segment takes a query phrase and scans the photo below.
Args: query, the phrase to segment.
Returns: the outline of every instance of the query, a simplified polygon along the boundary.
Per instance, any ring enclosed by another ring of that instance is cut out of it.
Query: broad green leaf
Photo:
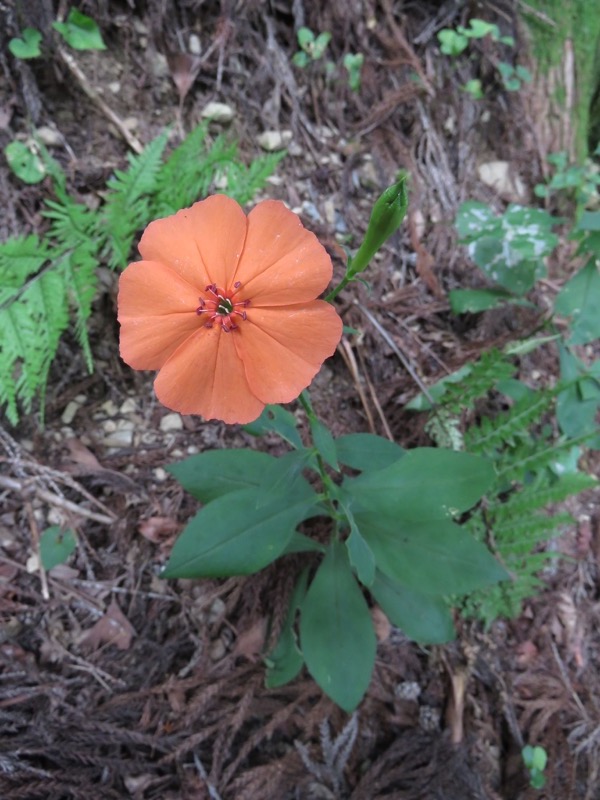
[[[33,28],[28,27],[23,30],[21,39],[15,37],[9,41],[8,46],[11,53],[16,57],[22,59],[31,59],[41,56],[40,44],[42,37],[41,33],[37,30]]]
[[[59,32],[68,45],[78,50],[102,50],[106,49],[97,23],[90,17],[72,7],[69,12],[66,22],[56,22],[52,23],[52,27]]]
[[[375,472],[364,473],[356,478],[347,478],[342,485],[342,490],[357,503],[354,507],[387,515],[394,515],[403,519],[419,521],[444,518],[466,511],[474,505],[491,485],[494,479],[494,466],[486,459],[461,452],[436,448],[416,448],[405,453],[403,457],[390,466]]]
[[[292,537],[283,551],[281,555],[286,555],[303,552],[317,552],[324,553],[326,549],[324,545],[297,531],[295,531]]]
[[[400,628],[410,639],[423,644],[438,644],[450,641],[456,636],[452,616],[447,604],[443,598],[436,595],[426,594],[399,584],[378,570],[374,582],[370,589],[371,594],[393,624]]]
[[[317,450],[326,463],[335,470],[339,472],[339,466],[337,462],[337,454],[335,441],[329,429],[316,417],[310,417],[309,420],[313,442]]]
[[[285,495],[289,497],[293,497],[298,486],[304,487],[308,485],[302,474],[302,470],[309,466],[314,457],[314,453],[305,448],[294,450],[276,458],[272,458],[260,476],[260,481],[255,501],[257,506],[267,505],[273,497]]]
[[[66,562],[69,557],[76,548],[77,542],[75,534],[71,529],[64,530],[58,526],[53,526],[44,530],[40,536],[39,547],[41,561],[44,568],[49,570],[58,565]]]
[[[449,520],[432,520],[420,522],[409,522],[379,513],[356,513],[355,518],[361,532],[375,556],[378,569],[400,584],[410,589],[432,595],[464,594],[507,579],[508,575],[483,544],[477,541],[464,529]]]
[[[265,682],[266,688],[275,688],[293,680],[300,671],[304,663],[304,659],[298,645],[294,627],[296,615],[306,594],[308,583],[308,569],[305,569],[300,575],[293,592],[284,624],[278,641],[275,647],[269,654],[265,660],[268,666],[266,674]]]
[[[28,184],[33,184],[38,183],[43,180],[46,174],[46,170],[42,161],[36,152],[22,142],[18,141],[12,141],[5,148],[5,153],[9,166],[16,176],[24,182]]]
[[[600,211],[591,211],[585,210],[581,215],[575,229],[581,231],[587,231],[600,232]]]
[[[571,330],[569,341],[571,345],[588,343],[600,338],[600,262],[592,259],[578,273],[565,284],[555,301],[555,311],[560,315],[572,317]]]
[[[263,473],[277,460],[264,453],[248,449],[209,450],[193,456],[183,461],[167,466],[167,469],[191,495],[205,504],[228,493],[252,487],[258,489]]]
[[[497,307],[506,303],[513,303],[518,302],[517,298],[509,292],[502,289],[457,289],[449,291],[449,300],[451,309],[454,314],[475,313],[479,313]]]
[[[268,565],[281,555],[292,538],[296,526],[307,516],[315,501],[315,496],[308,486],[303,492],[299,490],[294,498],[287,496],[274,497],[269,505],[256,507],[256,491],[252,489],[242,489],[218,498],[207,505],[189,522],[175,544],[168,563],[162,574],[165,578],[183,578],[222,577],[251,574]]]
[[[371,678],[376,653],[376,641],[370,614],[366,601],[352,573],[344,545],[333,541],[312,582],[301,607],[300,637],[301,647],[308,670],[317,683],[329,697],[348,713],[354,710],[366,692]]]
[[[267,405],[258,419],[250,424],[244,426],[244,430],[255,436],[259,436],[269,432],[275,432],[291,445],[295,448],[303,448],[303,443],[297,428],[297,422],[295,416],[290,412],[277,405]]]
[[[600,429],[596,420],[598,411],[600,407],[600,361],[596,361],[589,369],[564,346],[559,346],[559,354],[561,377],[563,381],[572,383],[558,395],[556,407],[557,419],[561,429],[569,438],[576,438],[588,434],[592,436],[598,434],[587,441],[586,445],[597,449],[600,448]]]
[[[372,552],[357,526],[349,502],[345,502],[343,494],[340,498],[340,505],[343,510],[350,527],[350,535],[345,542],[346,547],[351,565],[355,571],[360,582],[367,587],[371,586],[375,578],[375,559]]]
[[[405,454],[405,450],[395,443],[385,438],[369,433],[354,433],[341,436],[335,440],[337,458],[341,463],[354,469],[362,471],[377,470],[392,464]]]

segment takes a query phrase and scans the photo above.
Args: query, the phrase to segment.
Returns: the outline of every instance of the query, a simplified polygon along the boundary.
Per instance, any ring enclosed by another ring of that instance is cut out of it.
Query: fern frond
[[[174,213],[205,197],[210,191],[217,173],[223,170],[225,166],[237,159],[237,145],[228,141],[222,136],[217,137],[210,146],[206,146],[208,127],[207,123],[202,123],[189,134],[186,138],[171,154],[159,171],[156,180],[156,189],[151,212],[153,218],[160,218]]]
[[[102,225],[106,232],[108,240],[106,253],[109,265],[113,268],[125,267],[128,262],[135,233],[148,222],[150,215],[150,197],[157,191],[157,179],[164,149],[169,135],[168,130],[155,139],[138,155],[128,154],[129,167],[125,170],[117,170],[107,184],[108,189],[102,214]]]
[[[36,394],[43,396],[47,376],[60,336],[68,325],[69,319],[65,285],[56,271],[48,269],[40,272],[15,294],[13,301],[0,310],[0,403],[6,404],[8,418],[14,425],[18,420],[17,399],[28,411]]]
[[[226,171],[228,183],[228,194],[242,205],[249,203],[259,191],[263,189],[268,179],[275,171],[279,163],[285,155],[285,151],[263,155],[255,159],[248,167],[238,162],[233,162],[227,166]]]
[[[447,381],[444,391],[438,398],[438,405],[442,406],[452,414],[459,415],[465,411],[473,408],[476,401],[487,396],[499,381],[512,377],[516,370],[514,363],[500,350],[494,348],[481,354],[480,358],[469,366],[469,371],[463,379],[455,383]]]
[[[508,445],[514,445],[517,441],[529,436],[529,428],[532,424],[540,422],[544,413],[551,407],[556,395],[556,390],[543,390],[525,395],[511,409],[494,417],[484,417],[479,426],[473,426],[465,433],[465,444],[468,452],[493,455],[496,448],[504,448]],[[512,455],[507,459],[512,459]]]
[[[552,504],[560,503],[570,496],[598,485],[598,481],[592,476],[580,472],[564,474],[553,483],[549,484],[547,479],[541,478],[511,495],[505,502],[498,502],[492,503],[488,506],[487,513],[494,521],[494,525],[502,524],[505,520],[537,510],[545,508]]]
[[[590,438],[590,434],[580,436],[582,437],[554,441],[547,438],[522,442],[511,450],[503,453],[497,461],[497,478],[500,482],[509,483],[515,482],[522,483],[528,475],[539,472],[549,467],[567,453],[576,445]]]
[[[0,308],[8,299],[13,297],[13,290],[23,287],[28,277],[41,269],[48,257],[48,251],[46,246],[35,234],[24,237],[15,237],[5,242],[0,245]]]

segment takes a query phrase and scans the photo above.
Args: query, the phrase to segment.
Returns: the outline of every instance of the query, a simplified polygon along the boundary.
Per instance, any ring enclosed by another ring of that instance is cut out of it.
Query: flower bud
[[[407,176],[406,172],[400,172],[396,182],[385,190],[375,203],[363,242],[352,260],[349,272],[353,276],[364,271],[375,254],[384,243],[399,227],[405,217],[408,205],[408,194],[406,186]]]

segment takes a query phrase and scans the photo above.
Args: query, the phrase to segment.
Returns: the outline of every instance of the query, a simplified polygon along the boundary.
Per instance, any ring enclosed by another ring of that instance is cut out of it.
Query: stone
[[[183,422],[180,414],[176,413],[171,413],[166,415],[161,419],[160,424],[160,430],[164,432],[178,431],[183,429]]]
[[[527,198],[527,192],[524,184],[520,177],[512,172],[509,162],[500,160],[481,163],[478,167],[478,174],[481,182],[495,191],[503,199],[507,201],[518,202],[524,202]]]
[[[235,110],[227,104],[219,102],[209,102],[203,109],[201,113],[201,117],[214,122],[227,123],[232,121],[235,115]]]
[[[265,131],[257,137],[257,142],[262,149],[268,152],[275,152],[286,148],[292,140],[292,132],[289,130],[278,131],[272,130],[270,131]]]

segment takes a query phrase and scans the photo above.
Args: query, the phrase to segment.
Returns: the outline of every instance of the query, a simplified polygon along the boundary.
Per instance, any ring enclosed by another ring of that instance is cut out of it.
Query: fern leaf
[[[9,290],[22,287],[25,282],[30,275],[40,270],[47,259],[48,255],[46,246],[34,235],[23,237],[14,237],[0,245],[0,306],[13,294]]]
[[[102,214],[103,226],[107,233],[108,241],[107,253],[109,265],[114,268],[127,266],[135,233],[148,222],[150,215],[150,196],[156,191],[156,181],[169,133],[168,129],[148,145],[140,155],[128,155],[129,167],[124,171],[117,170],[114,175],[108,182],[108,192]]]
[[[202,123],[189,134],[186,138],[171,154],[158,173],[156,181],[156,192],[152,207],[152,218],[167,216],[205,197],[210,192],[217,174],[237,158],[237,148],[235,144],[227,142],[224,136],[219,136],[209,147],[205,146],[208,129],[207,123]]]
[[[477,454],[494,454],[495,448],[504,448],[507,444],[514,445],[516,441],[528,436],[529,427],[534,423],[539,423],[544,413],[552,404],[557,393],[553,390],[544,390],[526,395],[513,406],[509,411],[496,416],[483,418],[479,426],[472,426],[465,435],[465,443],[467,451]]]
[[[238,163],[231,163],[226,170],[228,182],[228,194],[242,205],[249,203],[266,184],[267,180],[275,171],[279,163],[286,153],[284,152],[272,153],[261,156],[252,161],[248,167]]]

